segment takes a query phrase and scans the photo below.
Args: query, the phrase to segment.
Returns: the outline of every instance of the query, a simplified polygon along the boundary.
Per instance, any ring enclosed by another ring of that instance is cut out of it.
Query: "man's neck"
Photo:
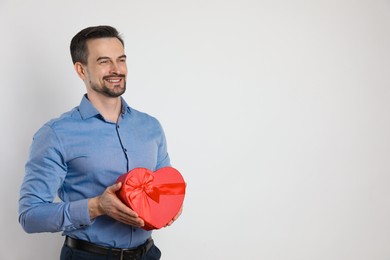
[[[112,98],[99,95],[95,95],[90,93],[88,93],[88,99],[104,118],[105,120],[113,122],[117,122],[119,116],[122,108],[122,104],[121,99],[120,97],[112,97]]]

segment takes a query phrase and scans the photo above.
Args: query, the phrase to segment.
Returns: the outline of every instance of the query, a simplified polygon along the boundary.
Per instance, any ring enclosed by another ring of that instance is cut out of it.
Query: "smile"
[[[105,80],[109,82],[110,83],[118,83],[123,79],[121,78],[106,78]]]

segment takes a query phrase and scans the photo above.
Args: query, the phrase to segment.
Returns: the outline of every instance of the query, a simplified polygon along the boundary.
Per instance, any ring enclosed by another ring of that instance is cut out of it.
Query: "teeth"
[[[108,82],[112,83],[116,83],[120,82],[120,79],[107,79]]]

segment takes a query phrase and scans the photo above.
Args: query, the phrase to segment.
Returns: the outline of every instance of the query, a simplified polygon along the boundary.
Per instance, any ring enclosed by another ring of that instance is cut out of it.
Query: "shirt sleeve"
[[[88,199],[69,202],[54,202],[58,190],[66,176],[67,170],[64,153],[60,143],[54,131],[49,125],[44,125],[34,136],[30,151],[30,156],[25,168],[25,176],[20,190],[19,207],[19,221],[25,231],[29,233],[67,231],[81,228],[91,224],[88,208]]]
[[[158,128],[159,127],[161,131],[160,140],[158,148],[158,153],[156,170],[164,167],[171,166],[169,154],[168,155],[167,143],[165,135],[162,127],[161,125],[157,120],[158,124]]]

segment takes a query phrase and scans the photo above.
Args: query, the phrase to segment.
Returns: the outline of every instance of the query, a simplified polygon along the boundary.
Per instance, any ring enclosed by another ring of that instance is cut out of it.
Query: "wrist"
[[[90,217],[91,221],[92,220],[101,215],[103,215],[99,202],[99,200],[100,196],[92,198],[91,197],[88,201],[88,209]]]

